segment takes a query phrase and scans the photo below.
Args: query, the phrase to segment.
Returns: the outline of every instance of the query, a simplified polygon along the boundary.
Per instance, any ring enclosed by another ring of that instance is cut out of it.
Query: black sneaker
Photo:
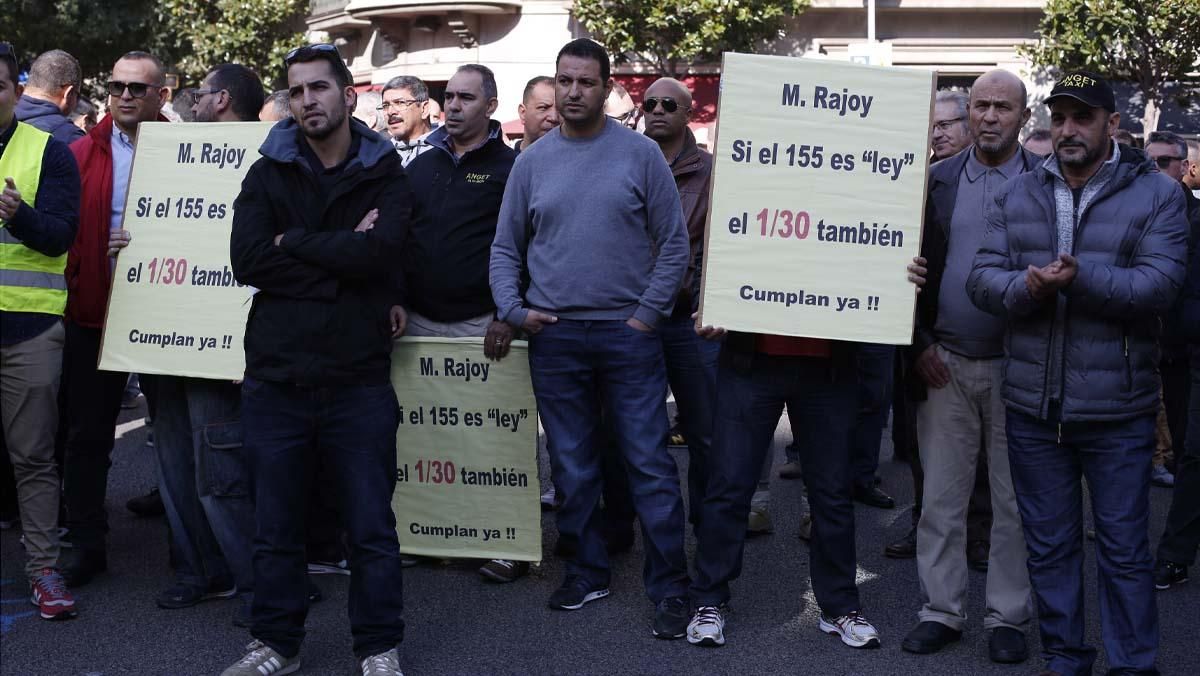
[[[609,594],[609,589],[605,586],[593,585],[581,576],[575,575],[568,575],[558,590],[553,593],[549,600],[549,608],[560,610],[576,610],[581,608],[588,602],[602,598]]]
[[[154,488],[144,495],[135,497],[127,501],[126,506],[129,511],[134,514],[141,517],[155,517],[165,515],[165,507],[160,492],[158,488]]]
[[[205,601],[233,598],[236,594],[236,588],[232,581],[226,578],[213,581],[206,590],[182,583],[177,583],[160,594],[156,601],[158,606],[163,609],[181,609],[194,606]]]
[[[1166,590],[1173,586],[1189,582],[1188,567],[1164,560],[1160,560],[1156,565],[1154,571],[1154,576],[1155,586],[1157,590]]]
[[[671,597],[659,602],[656,606],[652,632],[656,638],[665,639],[677,639],[686,636],[689,621],[691,621],[689,603],[685,598],[679,597]]]

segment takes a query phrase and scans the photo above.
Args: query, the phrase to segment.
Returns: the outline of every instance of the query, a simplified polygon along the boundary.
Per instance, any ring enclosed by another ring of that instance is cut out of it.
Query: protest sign
[[[892,344],[910,344],[916,289],[907,279],[906,267],[920,250],[934,72],[866,66],[831,61],[728,53],[724,55],[704,266],[700,322],[738,331]]]
[[[140,125],[125,207],[123,227],[131,233],[131,242],[117,257],[101,350],[99,369],[234,380],[244,377],[243,337],[252,290],[236,282],[230,267],[229,246],[234,202],[249,166],[260,156],[257,151],[272,124],[235,122],[194,124],[144,123]]]
[[[392,356],[392,378],[401,410],[397,438],[398,483],[393,501],[401,552],[435,557],[524,560],[541,560],[541,534],[537,453],[537,411],[531,383],[525,342],[514,342],[509,355],[499,362],[485,359],[482,338],[404,338],[397,341]]]

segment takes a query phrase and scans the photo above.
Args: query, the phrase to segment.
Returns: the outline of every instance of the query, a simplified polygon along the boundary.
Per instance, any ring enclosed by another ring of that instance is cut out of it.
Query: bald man
[[[1030,618],[1026,552],[1008,463],[1004,407],[1001,396],[1004,320],[975,308],[966,292],[966,280],[985,233],[984,214],[1002,184],[1017,175],[1034,169],[1042,158],[1019,145],[1019,134],[1030,116],[1024,83],[1008,71],[993,70],[977,78],[972,88],[967,112],[974,145],[931,168],[922,253],[928,260],[928,282],[918,298],[915,338],[909,353],[916,374],[917,430],[924,475],[924,503],[918,527],[917,559],[924,604],[918,614],[920,622],[901,643],[905,652],[931,654],[960,639],[966,624],[967,570],[965,517],[979,462],[987,457],[993,514],[983,628],[990,630],[989,653],[995,663],[1018,663],[1028,658],[1024,630]]]

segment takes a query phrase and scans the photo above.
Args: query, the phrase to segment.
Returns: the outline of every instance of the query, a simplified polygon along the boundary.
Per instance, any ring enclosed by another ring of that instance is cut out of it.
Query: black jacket
[[[68,145],[74,141],[85,136],[85,132],[70,121],[53,103],[32,97],[28,95],[23,95],[18,102],[15,111],[16,118],[52,135],[57,140]]]
[[[493,136],[482,146],[465,154],[457,162],[449,148],[445,127],[439,127],[426,140],[434,147],[411,162],[407,170],[414,194],[412,227],[405,245],[403,272],[405,279],[407,306],[422,315],[439,322],[456,322],[480,316],[495,309],[489,282],[489,259],[506,183],[517,153],[505,145],[499,133],[499,123],[492,121]]]
[[[924,350],[938,341],[933,333],[937,320],[940,290],[948,252],[948,236],[963,168],[974,149],[973,145],[952,156],[934,164],[930,169],[928,196],[926,200],[921,255],[927,259],[926,282],[917,298],[913,344],[906,349],[907,361],[910,367]],[[914,371],[907,381],[908,393],[913,400],[921,401],[926,398],[925,384]],[[1018,146],[1023,162],[1022,173],[1030,171],[1037,167],[1045,158]],[[982,223],[983,213],[978,215]]]
[[[396,150],[358,120],[351,119],[351,133],[357,137],[358,153],[348,159],[326,195],[300,149],[300,133],[294,119],[277,122],[259,150],[263,156],[250,167],[234,205],[230,261],[238,282],[258,288],[247,322],[245,342],[247,376],[266,381],[310,385],[382,384],[389,381],[391,342],[388,312],[396,297],[391,280],[409,224],[412,196]],[[361,234],[353,230],[373,207],[380,211],[374,229]],[[282,233],[284,237],[277,246],[273,238]]]

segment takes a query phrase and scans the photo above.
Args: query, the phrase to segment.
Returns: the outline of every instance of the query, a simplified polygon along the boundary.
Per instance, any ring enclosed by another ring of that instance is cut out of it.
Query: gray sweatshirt
[[[499,319],[521,327],[530,308],[568,319],[589,320],[626,320],[633,317],[653,327],[669,315],[688,264],[689,244],[675,181],[658,145],[651,140],[609,119],[600,135],[584,139],[565,138],[556,128],[519,155],[508,178],[490,258],[490,283]],[[523,299],[520,293],[522,271],[528,270],[529,286]]]

